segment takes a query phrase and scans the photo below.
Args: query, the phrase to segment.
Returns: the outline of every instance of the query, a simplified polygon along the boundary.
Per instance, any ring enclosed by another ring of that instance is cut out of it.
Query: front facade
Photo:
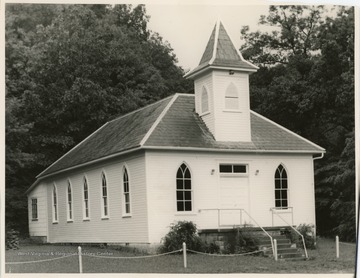
[[[28,189],[29,219],[29,235],[50,243],[63,242],[115,243],[141,245],[158,244],[168,231],[170,224],[180,220],[193,221],[199,229],[218,229],[228,227],[249,225],[265,227],[306,224],[315,224],[314,173],[313,161],[324,154],[324,149],[250,110],[248,77],[257,68],[243,59],[240,53],[236,50],[221,23],[217,23],[212,33],[199,66],[186,76],[195,80],[195,95],[177,94],[107,123],[42,172],[35,183]]]

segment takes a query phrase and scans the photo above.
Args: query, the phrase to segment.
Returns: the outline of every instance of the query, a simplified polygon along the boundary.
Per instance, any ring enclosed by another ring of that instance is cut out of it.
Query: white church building
[[[195,94],[176,94],[108,122],[93,133],[43,171],[27,191],[30,236],[51,243],[114,243],[140,245],[158,244],[168,231],[171,224],[181,220],[193,221],[199,230],[214,229],[246,225],[259,226],[265,228],[286,225],[279,215],[290,225],[315,224],[314,160],[322,157],[325,152],[323,148],[251,110],[249,100],[249,75],[257,70],[256,66],[244,60],[232,42],[222,24],[218,22],[213,30],[199,65],[185,76],[194,80]]]

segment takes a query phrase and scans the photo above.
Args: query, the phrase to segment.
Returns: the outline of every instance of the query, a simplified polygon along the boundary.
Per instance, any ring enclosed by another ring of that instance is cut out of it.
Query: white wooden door
[[[220,213],[220,226],[226,226],[243,225],[250,222],[246,214],[240,211],[239,209],[245,209],[248,213],[249,203],[249,182],[248,177],[240,176],[220,176],[220,209],[222,209]]]

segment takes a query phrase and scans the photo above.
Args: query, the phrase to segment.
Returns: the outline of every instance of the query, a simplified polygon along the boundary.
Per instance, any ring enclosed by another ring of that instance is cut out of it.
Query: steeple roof
[[[207,69],[208,68],[218,68],[248,71],[256,71],[258,67],[243,59],[242,55],[235,47],[225,29],[222,23],[218,21],[215,26],[212,32],[204,52],[198,66],[187,74],[186,73],[185,77],[190,78]]]

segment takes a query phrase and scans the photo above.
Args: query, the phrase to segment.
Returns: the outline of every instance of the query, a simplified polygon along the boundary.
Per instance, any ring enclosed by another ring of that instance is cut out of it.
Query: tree
[[[107,121],[133,110],[151,103],[176,92],[185,92],[190,89],[189,82],[183,79],[183,70],[176,65],[176,57],[168,43],[163,41],[161,37],[147,28],[148,17],[144,4],[133,7],[129,5],[63,5],[11,4],[6,8],[6,92],[7,117],[6,196],[7,209],[6,221],[22,231],[26,230],[27,202],[24,192],[35,179],[35,175],[45,168]],[[15,220],[24,219],[23,223]]]
[[[249,34],[249,26],[242,27],[241,33],[246,42],[241,48],[243,54],[246,59],[263,66],[268,65],[272,65],[282,63],[287,64],[290,58],[297,55],[305,57],[311,56],[313,52],[317,50],[317,46],[316,42],[320,27],[323,23],[324,6],[313,7],[296,5],[291,6],[270,6],[268,16],[261,16],[259,24],[270,26],[274,29],[271,34],[267,33],[255,32]]]
[[[324,147],[327,151],[325,157],[315,163],[316,194],[316,202],[318,233],[325,235],[341,232],[344,239],[355,240],[355,197],[354,192],[355,176],[353,139],[354,115],[354,26],[353,8],[338,7],[336,16],[332,17],[326,16],[326,11],[324,7],[291,6],[277,6],[269,8],[269,16],[261,16],[260,23],[278,28],[271,33],[254,32],[250,33],[248,27],[243,27],[241,33],[245,43],[241,49],[244,56],[260,66],[259,71],[250,77],[251,102],[254,109],[281,124]],[[347,210],[347,217],[343,217]]]

